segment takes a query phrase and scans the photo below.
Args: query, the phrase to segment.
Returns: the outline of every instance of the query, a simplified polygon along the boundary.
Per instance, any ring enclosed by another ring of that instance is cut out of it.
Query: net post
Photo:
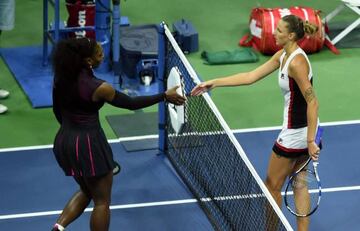
[[[165,63],[165,31],[164,27],[165,23],[163,21],[158,28],[158,82],[159,80],[158,89],[159,92],[164,92],[166,88],[165,87],[165,75],[164,71]],[[166,138],[167,134],[166,129],[166,106],[165,101],[163,101],[158,104],[158,114],[159,122],[158,120],[159,138],[159,150],[160,154],[165,154],[166,144]]]

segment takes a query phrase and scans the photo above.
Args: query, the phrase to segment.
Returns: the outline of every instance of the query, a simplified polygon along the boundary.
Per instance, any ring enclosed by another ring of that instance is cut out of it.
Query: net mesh
[[[213,109],[208,102],[209,98],[187,96],[185,119],[186,122],[178,134],[172,128],[169,115],[167,118],[167,124],[166,153],[171,162],[178,173],[198,200],[201,206],[216,230],[239,230],[243,231],[264,230],[287,230],[285,226],[265,196],[260,186],[240,155],[226,131],[220,122]],[[189,71],[172,44],[167,40],[165,73],[167,77],[172,67],[178,67],[183,78],[186,94],[190,93],[195,84]]]

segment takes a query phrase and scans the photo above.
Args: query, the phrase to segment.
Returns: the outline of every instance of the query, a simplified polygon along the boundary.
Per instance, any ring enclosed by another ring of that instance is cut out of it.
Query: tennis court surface
[[[112,141],[113,156],[122,166],[122,172],[115,177],[113,190],[111,230],[269,230],[292,230],[295,226],[295,218],[285,209],[279,210],[263,183],[271,148],[280,128],[249,129],[232,132],[207,93],[200,97],[189,97],[185,105],[180,107],[159,103],[159,148],[142,149],[149,140],[145,139],[137,139],[133,140],[140,149],[129,151],[120,141]],[[72,178],[64,177],[53,156],[51,146],[0,149],[0,183],[3,187],[0,193],[0,230],[46,230],[50,229],[67,200],[77,190]],[[360,185],[357,180],[360,175],[356,159],[357,150],[356,143],[360,134],[360,121],[324,124],[323,148],[319,169],[324,195],[319,209],[311,218],[311,230],[356,230],[356,216],[350,221],[349,215],[342,212],[357,208],[360,203],[356,199],[360,189]],[[160,76],[174,76],[187,95],[200,80],[173,38],[171,33],[164,24],[165,34],[163,38],[165,42],[164,53],[160,61],[164,63],[164,69],[159,68]],[[81,217],[69,226],[67,230],[87,230],[91,205]],[[128,142],[132,138],[125,138]]]
[[[173,170],[166,157],[159,155],[157,149],[135,152],[126,152],[120,142],[112,143],[116,160],[122,164],[122,172],[115,177],[112,204],[111,231],[126,230],[132,231],[139,230],[213,230],[212,225],[188,189]],[[43,146],[0,150],[0,184],[2,185],[0,193],[0,230],[49,230],[69,197],[76,190],[75,185],[70,177],[64,177],[53,156],[51,147]],[[360,135],[360,121],[325,124],[324,143],[324,148],[321,155],[319,169],[323,187],[323,196],[319,209],[311,218],[311,230],[358,230],[358,220],[357,211],[360,206],[360,186],[359,182],[360,176],[358,149],[358,142]],[[251,161],[262,178],[265,176],[271,146],[278,133],[277,128],[237,130],[235,135]],[[90,212],[86,212],[66,230],[87,230]],[[295,227],[295,219],[283,206],[282,210],[292,226]],[[145,140],[138,140],[139,146]]]

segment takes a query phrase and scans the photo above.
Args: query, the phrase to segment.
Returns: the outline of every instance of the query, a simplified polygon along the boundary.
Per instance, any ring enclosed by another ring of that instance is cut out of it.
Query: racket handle
[[[323,128],[319,126],[317,132],[315,140],[315,142],[318,146],[319,145],[321,141],[322,135],[324,129]]]

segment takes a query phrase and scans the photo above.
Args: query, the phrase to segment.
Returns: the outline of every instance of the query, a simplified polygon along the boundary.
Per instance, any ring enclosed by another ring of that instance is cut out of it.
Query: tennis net
[[[192,89],[200,80],[179,47],[167,26],[163,24],[165,31],[166,48],[165,67],[165,76],[167,76],[173,67],[177,67],[183,78],[184,88],[187,95],[187,101],[185,105],[185,122],[179,132],[173,129],[170,116],[166,116],[165,153],[178,173],[197,199],[202,208],[212,224],[215,230],[239,230],[243,231],[276,230],[293,230],[278,207],[258,175],[238,142],[207,93],[199,97],[188,96]],[[163,113],[170,113],[165,109]]]

